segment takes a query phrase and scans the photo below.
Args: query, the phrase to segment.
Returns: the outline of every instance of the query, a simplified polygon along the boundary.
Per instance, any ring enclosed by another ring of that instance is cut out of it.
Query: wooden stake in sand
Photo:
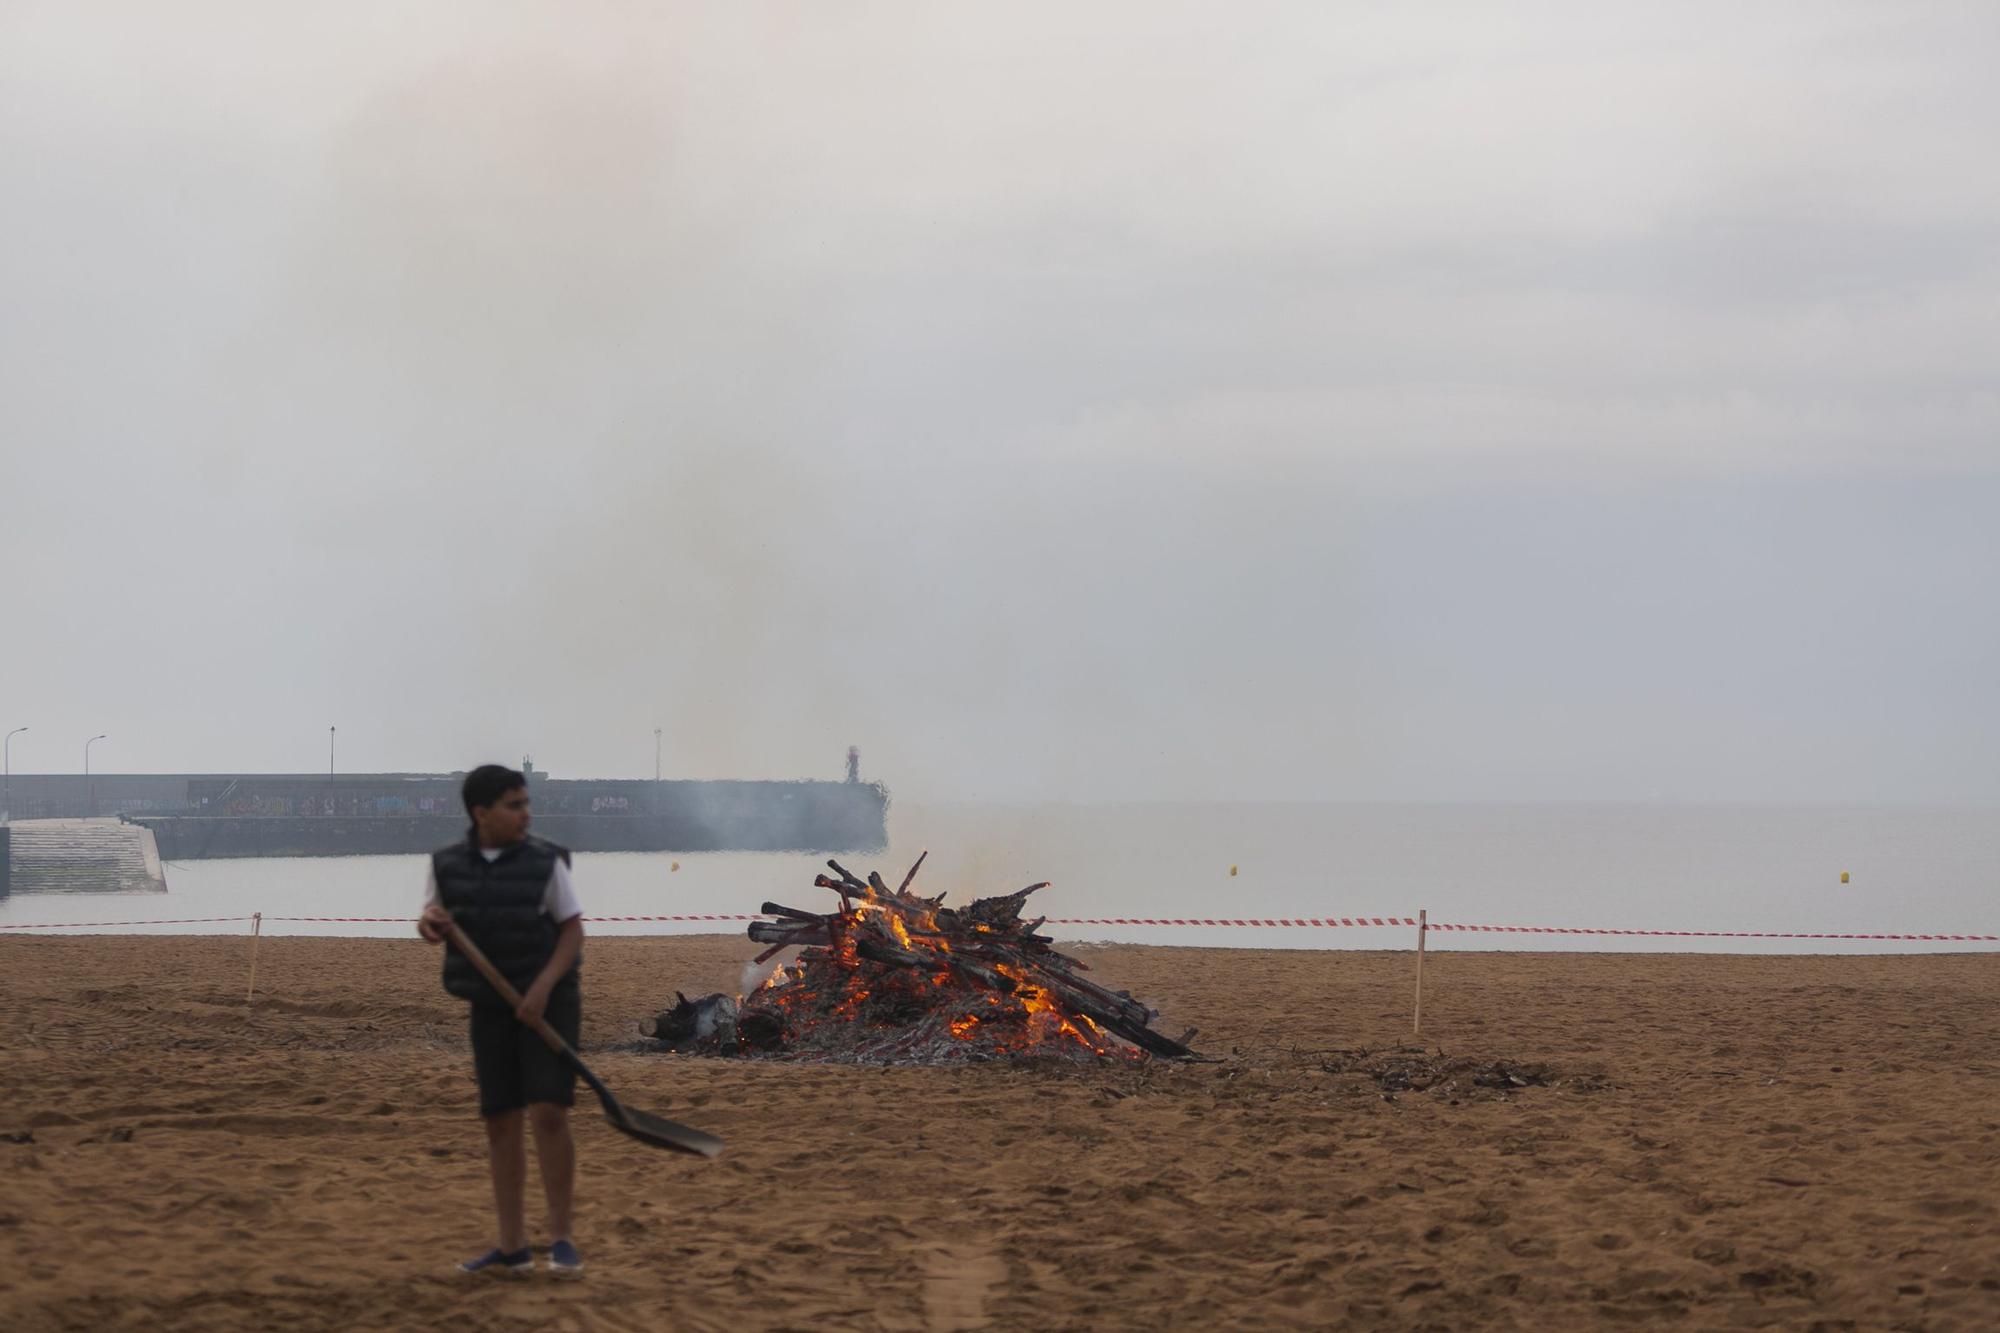
[[[253,913],[253,926],[248,985],[246,993],[246,1007],[254,998],[254,988],[258,943],[261,932],[261,912]]]
[[[1419,920],[1419,929],[1416,956],[1416,987],[1413,1034],[1421,1035],[1422,1002],[1423,994],[1423,970],[1427,929],[1427,909],[1420,909]]]

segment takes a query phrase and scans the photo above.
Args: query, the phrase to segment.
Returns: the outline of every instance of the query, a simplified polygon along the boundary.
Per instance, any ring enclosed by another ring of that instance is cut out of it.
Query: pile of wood
[[[1081,975],[1088,967],[1055,951],[1038,929],[1046,919],[1022,920],[1026,900],[1046,883],[956,908],[909,892],[923,856],[893,891],[876,872],[859,879],[834,860],[813,882],[840,895],[839,910],[820,914],[769,902],[761,910],[777,920],[755,922],[747,929],[751,940],[766,945],[760,963],[791,947],[800,951],[754,992],[735,1005],[727,1037],[745,1052],[797,1058],[920,1063],[1044,1056],[1086,1060],[1191,1057],[1192,1029],[1176,1041],[1148,1027],[1158,1014],[1123,991],[1112,991]],[[686,1000],[656,1021],[661,1038],[690,1029]]]

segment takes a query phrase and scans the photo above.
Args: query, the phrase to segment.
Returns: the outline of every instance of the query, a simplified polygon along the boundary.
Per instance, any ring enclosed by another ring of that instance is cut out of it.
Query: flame
[[[1031,1029],[1039,1036],[1049,1036],[1051,1031],[1081,1042],[1102,1054],[1108,1054],[1101,1029],[1086,1015],[1068,1016],[1047,989],[1030,981],[1019,968],[1006,964],[996,964],[994,969],[1015,983],[1015,993],[1028,1017]]]

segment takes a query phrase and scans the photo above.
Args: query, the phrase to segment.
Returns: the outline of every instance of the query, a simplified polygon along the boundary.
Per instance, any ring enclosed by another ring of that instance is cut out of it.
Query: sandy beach
[[[579,1099],[581,1281],[461,1279],[449,1267],[490,1242],[488,1196],[459,1006],[437,987],[435,954],[417,940],[265,939],[248,1007],[245,938],[0,939],[8,1098],[0,1114],[0,1325],[17,1330],[130,1328],[835,1329],[1390,1327],[1585,1327],[1650,1320],[1699,1327],[1987,1329],[2000,1319],[2000,955],[1860,958],[1433,953],[1422,1050],[1409,1049],[1410,955],[1074,946],[1099,977],[1150,1000],[1215,1063],[1093,1068],[853,1068],[663,1056],[639,1049],[638,1023],[679,990],[735,989],[748,947],[736,937],[592,940],[587,951],[585,1056],[623,1098],[726,1136],[729,1151],[714,1163],[627,1146]]]

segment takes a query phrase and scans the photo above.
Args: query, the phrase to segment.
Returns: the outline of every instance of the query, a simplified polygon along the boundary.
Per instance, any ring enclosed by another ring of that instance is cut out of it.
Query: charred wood
[[[840,876],[848,889],[857,893],[866,894],[868,887],[866,882],[857,878],[836,860],[830,858],[826,864]]]

